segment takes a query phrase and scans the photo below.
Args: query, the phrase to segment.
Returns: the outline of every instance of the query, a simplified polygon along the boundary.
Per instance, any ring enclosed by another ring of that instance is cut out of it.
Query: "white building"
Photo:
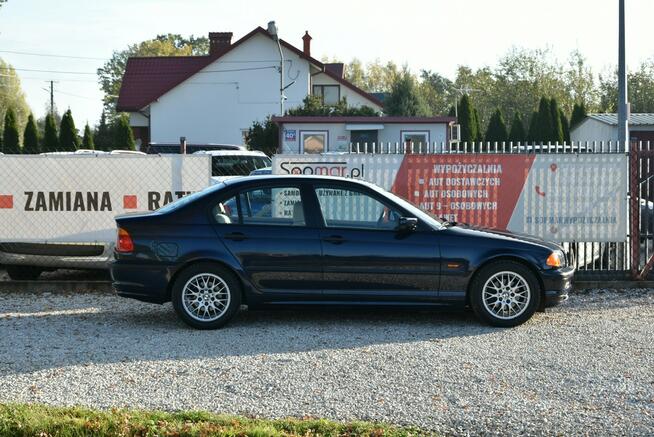
[[[269,33],[260,26],[232,44],[230,32],[209,33],[210,53],[206,56],[146,57],[133,57],[128,60],[117,104],[117,110],[128,112],[137,142],[143,145],[151,143],[166,144],[179,144],[180,137],[185,137],[188,144],[242,144],[244,135],[255,120],[263,121],[268,115],[280,115],[280,96],[279,51],[277,43]],[[279,39],[284,59],[285,109],[299,106],[308,94],[321,95],[326,103],[334,103],[345,97],[350,106],[366,105],[378,111],[384,109],[381,101],[355,86],[343,78],[343,64],[324,64],[312,57],[310,52],[311,38],[307,31],[303,38],[303,51]]]
[[[618,137],[618,118],[616,113],[599,113],[597,114],[590,114],[580,123],[572,129],[570,133],[571,141],[578,142],[600,142],[617,141]],[[629,121],[630,140],[635,141],[650,141],[654,142],[654,113],[631,113]]]
[[[286,116],[272,118],[279,127],[280,133],[280,153],[316,153],[353,151],[368,152],[376,152],[402,150],[406,147],[408,151],[413,146],[415,152],[428,150],[437,151],[449,150],[449,139],[450,127],[455,121],[455,117],[411,117],[389,116],[378,117],[362,116]]]

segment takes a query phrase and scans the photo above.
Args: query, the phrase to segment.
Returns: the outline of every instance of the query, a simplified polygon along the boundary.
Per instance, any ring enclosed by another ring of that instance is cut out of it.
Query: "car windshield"
[[[389,198],[412,214],[413,216],[437,229],[441,229],[444,228],[443,223],[434,216],[420,209],[411,203],[400,197],[390,192],[384,190],[376,189],[382,192],[385,196]]]
[[[255,170],[271,166],[271,160],[266,156],[238,155],[220,155],[216,156],[212,156],[212,176],[243,176],[248,175]]]

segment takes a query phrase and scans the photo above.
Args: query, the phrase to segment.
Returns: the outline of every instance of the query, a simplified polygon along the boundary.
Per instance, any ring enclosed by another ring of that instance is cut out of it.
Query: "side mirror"
[[[416,230],[417,228],[418,223],[418,219],[413,217],[400,217],[399,220],[399,224],[397,228],[398,233],[399,232],[411,232]]]

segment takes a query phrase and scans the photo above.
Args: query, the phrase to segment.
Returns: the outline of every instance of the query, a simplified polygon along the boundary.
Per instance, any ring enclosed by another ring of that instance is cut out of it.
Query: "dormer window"
[[[323,105],[336,105],[340,100],[340,85],[313,85],[313,95],[321,97]]]

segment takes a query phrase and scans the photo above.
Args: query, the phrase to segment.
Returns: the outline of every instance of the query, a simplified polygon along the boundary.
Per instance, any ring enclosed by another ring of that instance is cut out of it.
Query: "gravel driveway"
[[[270,417],[293,416],[318,416],[342,420],[363,419],[415,425],[449,434],[652,434],[654,429],[654,290],[634,290],[626,292],[596,291],[574,295],[565,305],[535,316],[529,323],[514,329],[491,328],[479,324],[471,315],[422,312],[243,312],[225,329],[211,332],[190,330],[173,316],[171,307],[143,304],[105,294],[22,294],[0,293],[0,401],[41,402],[51,404],[80,404],[99,407],[122,406],[163,409],[204,409],[222,412]]]

